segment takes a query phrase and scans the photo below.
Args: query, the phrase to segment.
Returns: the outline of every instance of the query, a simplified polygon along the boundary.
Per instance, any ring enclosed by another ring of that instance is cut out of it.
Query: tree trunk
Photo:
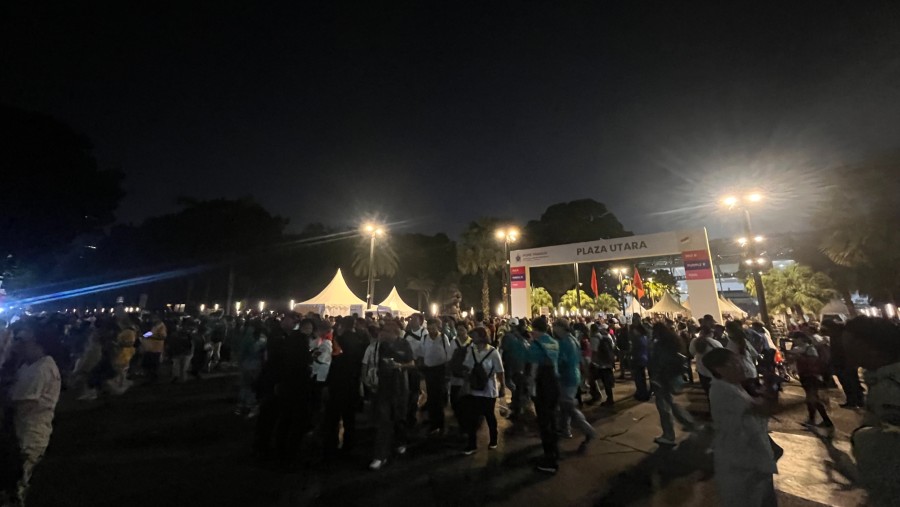
[[[490,314],[490,307],[489,284],[489,274],[486,270],[482,270],[482,311],[484,312],[486,319]]]

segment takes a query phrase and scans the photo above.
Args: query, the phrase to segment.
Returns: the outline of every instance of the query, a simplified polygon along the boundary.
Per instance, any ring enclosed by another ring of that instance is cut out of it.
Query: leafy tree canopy
[[[771,312],[776,313],[789,313],[799,316],[805,313],[816,313],[836,295],[833,287],[833,283],[829,277],[822,273],[813,271],[811,267],[795,264],[781,269],[773,268],[762,275],[762,281],[765,288],[767,303]],[[756,288],[752,278],[747,281],[747,289],[752,295],[756,296]]]

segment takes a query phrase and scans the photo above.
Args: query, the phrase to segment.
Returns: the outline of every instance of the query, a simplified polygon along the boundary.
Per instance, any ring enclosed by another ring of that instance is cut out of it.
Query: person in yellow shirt
[[[153,314],[151,318],[152,327],[150,332],[144,335],[141,343],[143,356],[142,365],[145,373],[150,382],[155,382],[158,378],[158,370],[164,348],[167,335],[167,330],[165,324],[157,314]]]
[[[134,325],[128,316],[122,315],[117,319],[117,323],[119,331],[116,338],[116,343],[118,350],[112,354],[111,361],[115,376],[109,382],[109,387],[111,391],[117,394],[121,394],[130,387],[130,383],[126,378],[129,364],[135,353],[135,349],[136,333]]]

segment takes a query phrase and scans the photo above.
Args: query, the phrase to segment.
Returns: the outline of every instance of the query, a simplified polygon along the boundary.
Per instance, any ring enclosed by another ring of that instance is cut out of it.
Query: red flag
[[[595,295],[595,298],[598,298],[599,296],[598,280],[595,268],[592,267],[591,286],[591,288]]]
[[[637,268],[635,265],[634,276],[634,280],[633,284],[636,291],[637,298],[640,300],[645,296],[645,290]]]

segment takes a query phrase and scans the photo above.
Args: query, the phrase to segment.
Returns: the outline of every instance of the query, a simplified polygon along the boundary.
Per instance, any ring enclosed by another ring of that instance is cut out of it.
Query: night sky
[[[372,211],[415,231],[458,233],[468,221],[487,214],[522,221],[537,217],[551,203],[589,197],[607,203],[626,227],[640,233],[706,224],[716,236],[738,226],[704,205],[726,190],[752,185],[778,193],[756,216],[765,228],[802,229],[803,213],[828,184],[825,169],[900,150],[900,2],[489,2],[292,2],[285,8],[262,2],[208,2],[202,7],[138,2],[62,2],[49,8],[30,1],[7,3],[0,14],[0,101],[53,115],[92,138],[100,165],[124,169],[128,193],[117,216],[127,222],[175,210],[174,197],[184,195],[202,198],[253,196],[271,211],[290,218],[294,231],[307,222],[352,223]]]

